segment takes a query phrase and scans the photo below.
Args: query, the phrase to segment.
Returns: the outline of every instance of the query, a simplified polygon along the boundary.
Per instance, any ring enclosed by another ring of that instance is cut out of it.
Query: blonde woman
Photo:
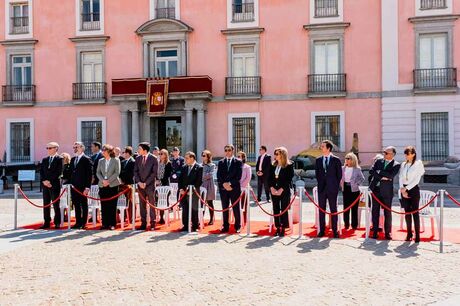
[[[283,211],[288,207],[290,201],[292,180],[294,176],[294,170],[293,163],[288,158],[288,152],[286,148],[282,147],[277,147],[274,152],[274,161],[270,169],[269,182],[270,191],[272,195],[273,211],[274,214],[278,214]],[[288,211],[279,217],[274,218],[276,230],[275,236],[283,237],[285,234],[285,229],[289,227]]]
[[[347,209],[357,198],[360,194],[359,188],[365,179],[363,174],[359,165],[357,156],[353,153],[348,153],[345,157],[345,163],[342,169],[342,177],[341,184],[343,196],[344,209]],[[356,205],[351,208],[351,225],[354,230],[356,230],[358,225],[358,205]],[[345,229],[349,229],[350,225],[350,209],[343,214]]]
[[[159,158],[158,169],[156,184],[156,186],[169,186],[170,184],[170,178],[172,171],[172,163],[170,162],[168,150],[165,149],[161,149],[158,154]],[[164,211],[160,211],[160,219],[159,224],[165,224],[164,215]]]
[[[63,158],[63,171],[61,179],[62,183],[62,185],[67,184],[69,183],[71,176],[71,166],[70,164],[71,158],[70,154],[64,152],[64,153],[61,154],[62,160]]]

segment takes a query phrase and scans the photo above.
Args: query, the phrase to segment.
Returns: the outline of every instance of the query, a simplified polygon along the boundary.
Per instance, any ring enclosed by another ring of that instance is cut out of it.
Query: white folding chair
[[[169,197],[169,201],[171,204],[172,205],[176,203],[177,203],[178,199],[177,194],[178,196],[178,183],[170,183],[171,190],[170,193]],[[179,206],[180,205],[176,205],[173,209],[173,216],[174,220],[179,219],[180,219]]]
[[[91,208],[91,214],[87,214],[91,215],[93,227],[97,226],[96,225],[97,215],[97,210],[101,210],[101,201],[99,200],[88,199],[88,207],[89,211]],[[100,198],[99,193],[99,189],[98,185],[91,185],[89,196],[93,198]]]
[[[364,212],[365,214],[369,213],[369,215],[371,215],[372,199],[372,197],[370,193],[367,193],[368,200],[369,210],[367,210],[366,206],[361,206],[360,203],[365,203],[365,195],[361,193],[361,197],[358,204],[356,205],[359,205],[358,210],[358,228],[361,228],[361,221],[362,213]],[[367,218],[369,218],[368,214],[364,216]]]
[[[238,205],[240,212],[240,225],[242,229],[245,225],[244,218],[243,219],[244,213],[244,206],[242,202],[243,198],[238,204]],[[234,217],[233,208],[229,210],[229,213],[230,223],[234,223]],[[244,189],[240,192],[245,192],[246,190]],[[232,205],[232,203],[229,204]]]
[[[435,237],[435,221],[436,223],[436,228],[439,228],[439,217],[437,203],[437,197],[433,202],[433,203],[428,206],[420,211],[419,214],[421,221],[421,231],[425,233],[425,219],[428,218],[430,219],[431,223],[432,236]],[[424,206],[437,194],[433,192],[426,190],[421,190],[420,193],[419,208]],[[401,215],[400,222],[400,228],[402,231],[405,227],[404,219],[404,215]],[[398,190],[398,197],[401,198],[401,194]],[[405,212],[404,208],[401,207],[401,212]]]
[[[291,234],[293,231],[293,221],[292,204],[288,211],[289,227],[290,225]],[[269,218],[269,233],[272,233],[274,225],[274,218],[275,217],[271,216]],[[293,196],[295,196],[295,193],[292,188],[291,191],[291,196],[290,201],[294,200],[293,199]],[[273,205],[270,210],[269,210],[272,215],[273,213]]]
[[[124,223],[125,217],[124,219],[125,212],[128,208],[127,204],[128,204],[125,194],[122,194],[122,195],[118,197],[117,204],[117,210],[121,211],[120,212],[121,228],[123,231],[124,227]]]
[[[200,199],[198,205],[198,215],[199,219],[200,229],[203,229],[204,227],[204,218],[205,204],[201,203]],[[205,201],[206,201],[207,195],[207,189],[203,187],[200,187],[200,197]]]
[[[319,232],[320,227],[319,220],[319,210],[315,205],[315,222],[316,228]],[[337,215],[337,229],[339,233],[342,233],[342,217],[341,215]],[[313,189],[313,200],[319,205],[318,189],[316,185]],[[343,209],[343,205],[339,205],[339,203],[337,203],[337,211],[341,211]],[[329,228],[331,228],[332,222],[332,217],[333,216],[329,215],[329,225],[328,223]],[[327,209],[329,205],[326,206],[326,211],[330,212],[330,207],[329,210]],[[327,203],[328,205],[328,200]]]
[[[155,189],[156,196],[157,198],[156,203],[156,207],[160,208],[161,209],[165,209],[169,207],[169,200],[172,188],[169,186],[160,186]],[[169,209],[164,211],[164,213],[166,216],[166,225],[169,226]],[[157,217],[159,217],[159,214],[157,214]]]
[[[67,211],[68,222],[71,222],[71,217],[70,206],[67,199],[68,199],[67,194],[65,194],[60,200],[60,206],[61,224],[58,226],[63,227],[64,219],[64,213],[67,209]],[[61,189],[61,194],[66,188],[67,190],[67,185],[63,185]]]

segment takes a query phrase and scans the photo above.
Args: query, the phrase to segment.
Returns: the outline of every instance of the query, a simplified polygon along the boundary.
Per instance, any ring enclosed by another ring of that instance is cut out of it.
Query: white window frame
[[[14,118],[10,119],[6,119],[6,146],[7,162],[11,164],[11,148],[10,150],[11,142],[11,134],[10,127],[11,123],[20,123],[25,122],[30,124],[30,162],[33,162],[35,159],[35,150],[34,119],[32,118]],[[21,164],[21,161],[20,163],[17,164]]]
[[[6,0],[5,3],[5,15],[4,13],[5,18],[4,23],[5,21],[5,40],[16,39],[33,39],[33,9],[32,0]],[[28,24],[29,29],[28,33],[20,34],[11,34],[10,25],[10,20],[12,11],[10,7],[14,4],[18,4],[21,3],[28,3],[28,9],[29,17],[28,15],[29,22],[29,26]]]
[[[242,28],[248,28],[259,27],[259,0],[254,0],[254,20],[249,22],[233,22],[233,0],[227,0],[227,28],[229,29]]]
[[[100,0],[100,29],[98,30],[87,30],[81,31],[82,26],[81,21],[81,1],[83,0],[75,0],[76,28],[76,36],[87,36],[100,35],[104,35],[104,28],[105,12],[104,14],[105,9],[104,0]]]
[[[421,140],[421,113],[433,113],[446,112],[448,113],[449,127],[449,151],[448,156],[454,155],[455,149],[455,145],[454,141],[455,139],[454,134],[455,130],[454,119],[454,111],[455,111],[454,107],[446,107],[434,106],[431,108],[417,107],[416,110],[416,147],[420,149],[420,156],[421,152],[422,145]],[[424,158],[421,155],[420,158]]]
[[[175,50],[177,53],[176,57],[161,57],[159,58],[164,59],[160,61],[163,62],[169,63],[169,61],[171,61],[176,60],[177,64],[177,75],[175,76],[170,76],[169,74],[169,70],[168,65],[166,65],[166,69],[168,76],[166,77],[174,77],[182,75],[180,65],[180,52],[178,47],[173,47],[169,48],[165,47],[167,48],[154,48],[152,53],[151,56],[153,56],[153,67],[151,67],[154,71],[154,76],[156,76],[157,64],[157,58],[158,60],[157,53],[159,51],[168,51]]]
[[[79,81],[80,83],[84,83],[83,79],[84,77],[84,71],[83,67],[85,63],[83,58],[85,54],[92,53],[99,53],[101,56],[101,63],[100,61],[102,75],[101,76],[101,82],[105,82],[104,69],[104,53],[101,51],[96,50],[92,51],[84,51],[80,52],[80,77]],[[92,82],[85,82],[88,83],[96,83],[95,79],[95,71],[94,66],[98,64],[99,63],[93,62],[88,63],[91,64],[92,68]]]
[[[337,62],[338,66],[337,69],[337,73],[339,74],[343,73],[343,68],[342,61],[343,63],[342,54],[342,50],[341,39],[337,38],[339,39],[328,39],[320,40],[322,39],[313,40],[312,52],[313,56],[311,66],[312,64],[311,70],[312,74],[318,74],[316,71],[316,55],[315,48],[317,44],[323,44],[328,45],[332,43],[336,43],[338,47]],[[325,74],[333,74],[329,72],[329,65],[327,61],[325,69],[328,72]],[[327,52],[328,48],[326,48],[326,62],[328,57]]]
[[[343,0],[338,0],[338,16],[334,17],[315,17],[315,0],[310,0],[310,23],[313,24],[319,24],[330,23],[343,22],[344,20],[343,9],[344,5]]]
[[[416,65],[417,69],[420,69],[420,42],[423,37],[429,37],[432,39],[437,36],[439,37],[444,36],[445,38],[445,57],[446,61],[445,63],[445,67],[441,67],[444,68],[448,68],[452,66],[451,63],[451,57],[452,59],[450,52],[451,48],[450,47],[450,42],[449,33],[447,32],[435,32],[431,33],[419,33],[417,37],[417,41],[416,46],[417,44],[416,57],[417,62]],[[431,68],[433,68],[433,60],[434,62],[433,53],[433,45],[431,45],[431,53],[432,57],[430,59],[431,63]]]
[[[332,112],[311,112],[311,138],[310,143],[315,143],[316,141],[316,117],[319,116],[339,116],[340,120],[340,146],[339,148],[341,152],[345,151],[345,146],[346,148],[345,142],[346,138],[345,137],[345,112],[343,111],[334,111]]]
[[[231,69],[230,73],[233,78],[234,76],[234,61],[235,57],[234,49],[240,47],[253,47],[254,51],[252,54],[254,58],[255,62],[255,75],[253,76],[248,76],[246,72],[246,66],[244,66],[245,72],[243,76],[241,77],[255,77],[259,75],[258,68],[258,64],[257,47],[255,43],[251,44],[232,44],[231,47]],[[237,57],[245,59],[250,57],[251,53],[242,53],[235,56]],[[243,60],[243,61],[245,65],[245,60]]]
[[[415,16],[431,16],[444,15],[451,14],[453,13],[453,9],[452,0],[446,0],[446,8],[440,9],[420,9],[421,7],[421,0],[414,0],[415,2]]]
[[[101,121],[102,123],[102,144],[107,143],[106,140],[106,117],[78,117],[77,120],[77,140],[80,141],[82,136],[81,134],[82,122],[87,121]]]
[[[233,141],[233,119],[236,118],[255,118],[255,126],[256,132],[255,130],[256,140],[256,151],[260,146],[260,113],[229,113],[228,116],[228,139],[227,143],[231,144]]]
[[[150,2],[150,20],[156,19],[156,0],[149,0]],[[180,20],[180,0],[175,0],[175,18],[176,20]]]
[[[25,85],[33,85],[33,67],[32,56],[28,54],[15,54],[10,57],[11,64],[11,74],[9,77],[11,86],[12,85],[22,86]],[[21,67],[23,80],[24,82],[24,68],[29,67],[30,65],[31,71],[31,84],[13,84],[14,82],[14,68],[17,67]],[[28,63],[23,63],[15,64],[13,59],[18,57],[22,57],[22,58],[26,57],[30,57],[32,62]]]

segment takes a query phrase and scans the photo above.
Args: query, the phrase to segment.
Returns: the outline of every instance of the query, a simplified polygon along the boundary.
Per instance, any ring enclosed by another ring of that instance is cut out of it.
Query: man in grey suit
[[[135,161],[134,171],[135,183],[137,183],[140,201],[141,226],[138,230],[147,230],[147,204],[145,199],[154,204],[155,178],[157,177],[158,165],[158,160],[153,155],[149,153],[150,149],[150,144],[146,142],[141,142],[138,147],[138,156]],[[150,206],[150,220],[151,230],[154,230],[155,226],[155,209]]]

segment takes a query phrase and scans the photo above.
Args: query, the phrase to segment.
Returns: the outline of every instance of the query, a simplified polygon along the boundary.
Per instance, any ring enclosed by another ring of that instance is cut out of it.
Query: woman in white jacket
[[[412,146],[405,147],[404,153],[406,157],[406,161],[401,164],[399,175],[399,185],[400,189],[402,206],[406,212],[416,211],[419,207],[420,195],[420,190],[418,185],[425,171],[422,161],[417,159],[416,149]],[[416,244],[420,241],[420,222],[419,213],[418,211],[414,213],[406,215],[405,217],[407,228],[407,234],[406,241],[410,241],[413,237],[412,232],[412,217],[414,221],[415,237]]]

